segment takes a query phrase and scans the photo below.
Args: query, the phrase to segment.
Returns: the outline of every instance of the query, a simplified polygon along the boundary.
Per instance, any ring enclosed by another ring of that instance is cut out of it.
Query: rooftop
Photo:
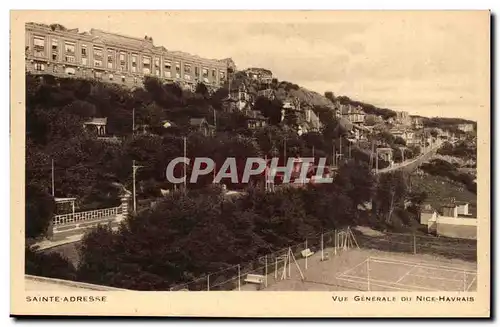
[[[107,123],[107,118],[92,118],[91,120],[84,123],[84,124],[97,125],[106,125]]]
[[[76,201],[76,198],[54,198],[54,199],[56,203],[60,203],[71,202]]]
[[[199,126],[203,124],[208,124],[206,125],[211,126],[207,121],[205,118],[191,118],[189,122],[191,126]]]
[[[79,32],[78,28],[69,29],[62,25],[57,23],[48,25],[32,22],[26,23],[26,28],[28,26],[65,33],[71,33],[76,35],[74,36],[83,36],[89,38],[89,39],[100,40],[108,45],[117,46],[115,47],[126,46],[141,51],[148,49],[164,52],[168,52],[168,55],[188,57],[192,60],[197,60],[210,61],[214,64],[222,65],[225,64],[230,64],[235,65],[231,58],[219,59],[205,58],[185,52],[179,51],[169,51],[163,46],[155,46],[152,38],[148,36],[142,37],[135,37],[93,28],[88,32]]]

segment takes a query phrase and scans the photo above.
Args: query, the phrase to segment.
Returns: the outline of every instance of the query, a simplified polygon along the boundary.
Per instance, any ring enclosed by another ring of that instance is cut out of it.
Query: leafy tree
[[[402,206],[407,193],[407,185],[404,173],[400,172],[394,172],[380,175],[380,180],[375,195],[376,212],[379,217],[385,217],[385,223],[390,224],[392,221],[394,211],[398,206]]]
[[[370,114],[366,116],[365,121],[365,125],[368,126],[372,126],[376,125],[377,121],[377,116],[373,115],[374,114]]]
[[[76,280],[76,269],[68,260],[57,253],[44,254],[31,247],[27,246],[25,248],[25,274],[37,276],[41,276],[51,278],[55,278],[67,280]]]
[[[325,97],[333,103],[335,101],[335,97],[333,92],[329,91],[326,91],[324,94]]]
[[[278,100],[270,100],[265,97],[261,96],[256,99],[254,106],[254,110],[258,110],[262,113],[264,117],[269,118],[269,123],[272,125],[276,125],[280,123],[282,119],[282,103]]]
[[[55,203],[53,197],[46,192],[43,188],[38,185],[30,182],[26,187],[25,216],[25,235],[29,238],[34,238],[45,234],[52,219],[55,207]]]
[[[95,117],[97,112],[96,107],[92,104],[85,101],[79,100],[77,100],[63,108],[64,111],[75,115],[78,116],[86,118]]]
[[[389,145],[391,145],[395,143],[395,137],[390,133],[386,131],[383,131],[381,132],[375,136],[376,138],[376,139],[380,140]]]
[[[372,193],[375,186],[375,180],[371,171],[366,163],[352,160],[340,167],[338,177],[336,180],[336,184],[340,186],[344,191],[346,195],[350,197],[353,206],[351,210],[353,211],[357,211],[356,209],[359,205],[372,200]]]
[[[209,93],[208,90],[208,89],[204,83],[198,83],[196,87],[195,93],[198,94],[199,94],[204,97],[202,98],[207,98]]]
[[[394,138],[393,143],[397,145],[406,146],[406,142],[402,137],[398,136]]]

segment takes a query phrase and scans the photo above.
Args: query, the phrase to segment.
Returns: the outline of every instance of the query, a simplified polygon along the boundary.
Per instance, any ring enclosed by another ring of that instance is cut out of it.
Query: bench
[[[248,274],[245,280],[244,281],[248,283],[262,284],[264,281],[264,276],[260,275],[252,274]]]
[[[308,248],[302,251],[301,252],[302,257],[305,258],[306,258],[313,255],[315,253],[313,252]]]

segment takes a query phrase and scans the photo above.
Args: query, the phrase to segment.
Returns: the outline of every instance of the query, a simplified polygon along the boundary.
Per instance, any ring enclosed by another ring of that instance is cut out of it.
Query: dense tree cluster
[[[414,117],[418,117],[422,119],[424,126],[428,127],[445,129],[446,130],[454,129],[454,130],[458,131],[456,127],[460,124],[473,124],[475,129],[478,127],[476,122],[461,118],[436,117],[430,117],[412,116]]]
[[[476,160],[477,156],[477,150],[475,144],[471,142],[464,141],[460,141],[454,144],[447,142],[438,150],[438,154],[456,157],[461,158],[467,160]]]
[[[165,168],[172,159],[183,155],[183,136],[187,141],[187,157],[211,157],[219,168],[226,157],[235,157],[239,163],[252,156],[278,156],[281,160],[295,156],[311,156],[332,158],[333,149],[348,154],[347,127],[335,118],[331,111],[319,109],[324,126],[322,131],[299,135],[290,127],[278,122],[278,104],[268,100],[258,99],[257,108],[272,121],[269,126],[254,131],[247,129],[245,118],[239,113],[227,113],[223,109],[228,90],[222,89],[211,94],[200,85],[194,92],[184,90],[173,84],[163,84],[153,78],[145,79],[145,86],[131,92],[112,85],[73,79],[58,79],[46,76],[41,79],[27,75],[27,91],[26,222],[29,238],[43,234],[54,211],[54,203],[51,194],[51,160],[55,162],[55,196],[76,197],[80,208],[84,209],[116,205],[121,186],[130,189],[133,159],[142,166],[137,173],[139,199],[160,198],[160,189],[173,189],[165,180]],[[86,235],[82,243],[80,263],[76,270],[54,255],[47,260],[62,270],[50,276],[127,288],[146,290],[165,290],[173,284],[189,281],[197,277],[301,241],[307,237],[325,230],[352,224],[389,225],[398,212],[407,193],[403,176],[392,176],[378,187],[369,167],[370,153],[353,146],[350,151],[353,160],[341,163],[335,183],[303,188],[280,188],[274,193],[264,193],[261,187],[247,187],[245,195],[232,200],[225,198],[217,187],[209,187],[213,176],[205,176],[186,193],[174,192],[158,201],[152,208],[140,210],[117,231],[101,227]],[[93,117],[108,117],[108,132],[120,138],[106,143],[82,128],[83,123]],[[42,255],[27,249],[27,272],[47,276]],[[205,118],[210,125],[217,116],[217,134],[208,138],[188,123],[190,118]],[[375,210],[372,215],[360,212],[357,207],[373,200]],[[133,120],[136,125],[148,125],[151,129],[149,134],[132,133]],[[230,188],[242,187],[223,179]]]
[[[68,260],[57,253],[44,254],[36,251],[37,250],[29,246],[25,246],[25,274],[30,275],[69,280],[76,280],[77,278],[76,269]]]
[[[143,166],[138,172],[138,198],[149,198],[159,193],[160,188],[173,188],[165,180],[165,169],[169,161],[184,154],[182,137],[187,137],[187,155],[191,158],[203,156],[213,158],[219,167],[225,158],[231,156],[242,160],[250,156],[279,156],[282,160],[294,156],[304,156],[327,157],[331,165],[334,150],[348,153],[347,142],[340,139],[346,136],[346,131],[334,118],[331,111],[324,108],[321,116],[326,125],[322,131],[297,135],[292,123],[295,117],[285,116],[285,123],[281,123],[281,101],[259,97],[254,106],[269,119],[270,126],[253,131],[248,129],[246,119],[242,113],[230,113],[223,110],[228,91],[223,88],[210,95],[205,86],[199,85],[195,92],[185,90],[174,84],[164,84],[155,78],[145,78],[144,88],[137,88],[131,91],[115,85],[86,80],[58,78],[48,75],[41,77],[26,74],[26,113],[27,152],[26,156],[27,198],[27,224],[32,221],[29,235],[34,236],[44,229],[53,211],[48,201],[52,192],[51,165],[54,161],[54,193],[56,197],[77,197],[77,207],[83,210],[118,205],[119,184],[130,189],[133,160]],[[83,128],[83,124],[95,117],[107,117],[107,134],[118,137],[107,142],[97,138],[95,134]],[[217,135],[208,138],[201,135],[195,126],[190,125],[190,118],[204,118],[210,124],[217,124]],[[212,181],[207,177],[194,187],[202,187]],[[353,156],[368,162],[369,156]],[[142,134],[144,125],[148,125],[147,134]],[[274,85],[279,89],[285,84]],[[353,153],[361,152],[354,147]],[[132,134],[134,124],[137,132]]]
[[[430,175],[439,176],[445,177],[453,181],[461,183],[472,193],[477,194],[477,185],[474,181],[475,177],[469,174],[458,171],[456,166],[444,160],[439,159],[435,159],[428,163],[422,164],[421,169]]]
[[[366,166],[351,161],[342,167],[335,183],[299,188],[285,187],[269,194],[258,188],[251,188],[245,195],[232,199],[225,198],[217,187],[188,192],[187,194],[175,193],[165,198],[152,209],[130,218],[117,233],[102,227],[88,234],[82,243],[81,258],[78,273],[78,280],[112,286],[143,290],[168,290],[172,285],[191,281],[203,275],[243,263],[290,245],[298,243],[323,231],[355,224],[384,224],[389,211],[399,207],[406,190],[395,186],[396,198],[384,197],[385,193],[375,194],[378,207],[377,216],[370,217],[360,216],[356,207],[373,198],[375,189],[374,178]]]
[[[233,198],[224,195],[219,186],[213,186],[198,190],[191,190],[186,193],[176,192],[163,198],[156,206],[126,220],[117,232],[105,227],[100,227],[88,233],[80,245],[80,259],[76,271],[62,260],[52,255],[49,260],[58,268],[51,276],[67,277],[79,281],[137,290],[167,290],[174,285],[192,281],[207,274],[214,273],[238,264],[244,264],[262,256],[291,245],[300,243],[322,232],[351,225],[367,225],[379,228],[390,227],[394,218],[410,220],[417,217],[419,204],[425,199],[425,194],[408,192],[405,176],[401,174],[388,174],[383,176],[378,187],[372,174],[364,164],[351,161],[341,167],[334,183],[311,186],[304,188],[284,187],[268,194],[260,188],[249,188],[246,193]],[[46,275],[42,262],[30,252],[30,272]],[[415,206],[412,212],[403,210],[405,198],[410,198]],[[371,213],[358,210],[368,201],[374,205]],[[233,277],[231,270],[218,277],[228,279]]]

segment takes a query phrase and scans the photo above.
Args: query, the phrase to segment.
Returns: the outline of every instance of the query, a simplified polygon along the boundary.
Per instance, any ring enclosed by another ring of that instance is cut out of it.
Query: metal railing
[[[67,224],[71,224],[81,222],[85,222],[89,221],[96,220],[108,217],[115,216],[122,213],[122,205],[116,207],[87,211],[71,213],[68,214],[56,215],[53,218],[53,225],[56,226]]]

